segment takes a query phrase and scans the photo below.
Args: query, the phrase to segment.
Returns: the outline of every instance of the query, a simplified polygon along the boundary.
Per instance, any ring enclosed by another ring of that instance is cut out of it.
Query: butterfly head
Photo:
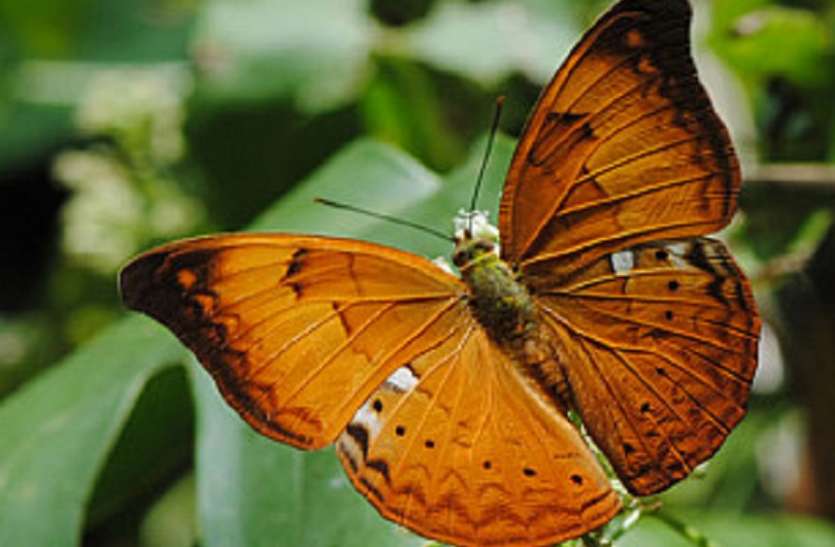
[[[499,257],[499,233],[497,228],[489,223],[487,212],[477,211],[465,211],[461,210],[454,220],[456,246],[453,255],[453,262],[458,268],[462,268],[474,262],[489,257]]]

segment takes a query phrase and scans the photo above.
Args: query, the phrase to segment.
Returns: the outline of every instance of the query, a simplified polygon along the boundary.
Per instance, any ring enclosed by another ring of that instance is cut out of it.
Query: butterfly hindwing
[[[574,428],[523,377],[517,368],[489,339],[471,317],[463,320],[464,326],[444,342],[400,367],[365,403],[336,443],[340,459],[353,483],[383,515],[426,536],[461,545],[550,545],[600,526],[617,513],[621,503],[600,468]]]
[[[604,255],[646,241],[695,236],[710,233],[725,225],[734,213],[740,181],[738,164],[726,130],[698,80],[690,52],[689,33],[691,11],[687,0],[623,0],[606,13],[578,44],[542,94],[530,118],[512,160],[501,204],[500,227],[503,257],[516,265],[552,260],[568,272]]]
[[[751,381],[756,367],[759,318],[748,284],[722,243],[708,238],[648,243],[604,257],[567,277],[554,276],[544,268],[528,277],[546,323],[555,331],[574,403],[590,433],[631,491],[643,495],[654,493],[687,476],[694,467],[711,456],[744,415]]]
[[[121,272],[122,296],[127,306],[147,314],[169,327],[194,353],[212,375],[224,397],[250,425],[263,434],[301,448],[314,449],[333,442],[362,402],[405,360],[448,333],[438,331],[455,328],[454,319],[467,309],[461,302],[462,284],[426,259],[369,243],[331,238],[272,234],[268,235],[224,235],[183,241],[159,248],[137,258]]]

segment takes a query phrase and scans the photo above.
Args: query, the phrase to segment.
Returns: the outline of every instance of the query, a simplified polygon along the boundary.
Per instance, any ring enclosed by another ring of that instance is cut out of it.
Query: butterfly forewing
[[[542,95],[529,120],[513,158],[501,204],[500,228],[503,255],[514,264],[557,259],[564,270],[576,269],[602,255],[645,241],[707,234],[725,225],[733,214],[740,181],[738,166],[726,129],[713,110],[709,100],[696,75],[689,44],[690,7],[685,0],[624,0],[606,13],[582,39]]]
[[[257,430],[269,436],[301,448],[316,448],[332,443],[364,400],[403,362],[437,342],[439,326],[451,328],[450,317],[460,316],[466,307],[461,301],[462,284],[427,260],[392,249],[354,240],[277,235],[226,235],[184,241],[157,249],[133,261],[121,273],[122,296],[127,305],[151,316],[168,326],[197,356],[214,378],[227,401]]]
[[[687,476],[694,467],[712,455],[744,415],[750,386],[756,366],[759,320],[748,284],[721,242],[702,238],[646,244],[605,257],[566,277],[554,276],[544,266],[527,277],[540,305],[545,322],[555,331],[573,399],[590,433],[631,491],[642,495],[654,493]]]
[[[487,337],[484,331],[469,317],[463,320],[464,326],[442,343],[404,365],[367,400],[336,444],[341,460],[354,485],[387,517],[431,537],[461,545],[545,545],[573,537],[606,523],[621,506],[599,466],[572,426],[520,374],[517,368]]]

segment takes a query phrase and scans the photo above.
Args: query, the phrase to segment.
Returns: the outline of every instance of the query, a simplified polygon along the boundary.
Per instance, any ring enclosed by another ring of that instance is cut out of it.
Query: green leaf
[[[145,497],[153,495],[191,462],[194,449],[194,404],[189,392],[190,382],[184,366],[166,367],[154,375],[143,387],[141,396],[134,404],[129,417],[107,458],[107,463],[99,472],[94,491],[87,503],[86,527],[94,529],[116,515],[143,503]]]
[[[357,0],[307,0],[290,5],[266,0],[255,0],[244,3],[216,0],[209,2],[198,25],[196,44],[197,59],[202,71],[204,90],[208,96],[221,100],[252,100],[280,97],[291,99],[302,111],[319,112],[344,104],[355,96],[366,75],[370,41],[374,33],[373,21],[366,12],[363,1]]]
[[[132,317],[116,324],[90,343],[3,401],[0,407],[0,500],[0,545],[77,545],[80,540],[85,508],[106,458],[144,387],[151,377],[165,366],[183,358],[184,351],[162,328],[144,318]]]
[[[479,3],[444,2],[426,19],[409,30],[405,40],[410,51],[417,57],[439,68],[459,73],[491,86],[514,72],[521,72],[533,80],[542,82],[550,79],[559,61],[558,55],[568,53],[580,30],[571,15],[568,3],[549,3],[546,7],[532,1],[506,0],[501,2]]]
[[[441,187],[440,179],[416,161],[393,147],[369,140],[360,140],[347,146],[308,179],[299,184],[259,217],[252,225],[252,230],[274,230],[308,232],[345,237],[371,231],[378,227],[378,220],[353,213],[333,209],[314,203],[316,196],[344,202],[393,215],[398,215],[411,205],[439,191]],[[384,243],[394,244],[403,238],[403,227],[389,226],[384,234],[380,234]]]
[[[468,103],[466,98],[453,99],[459,86],[466,87],[460,80],[443,80],[416,62],[398,57],[385,57],[377,56],[375,76],[369,83],[360,104],[364,123],[369,134],[384,141],[395,143],[431,166],[440,170],[447,169],[459,162],[463,154],[461,128],[450,123],[450,112],[454,111],[453,102],[461,108],[470,108],[479,112],[481,105]]]
[[[716,52],[740,75],[755,78],[782,76],[801,86],[818,86],[831,80],[832,72],[829,68],[829,50],[830,34],[825,22],[812,11],[778,6],[766,6],[734,19],[726,21],[731,25],[725,28],[716,27],[711,36],[711,42]]]
[[[825,547],[835,544],[835,527],[828,523],[810,518],[781,515],[767,516],[730,516],[714,513],[691,512],[681,512],[678,520],[683,523],[692,523],[697,536],[703,536],[711,541],[711,545],[718,545],[728,547],[782,547],[788,545],[795,547]],[[628,534],[618,543],[618,547],[691,547],[698,545],[662,520],[649,516],[644,516],[633,531]]]
[[[198,537],[196,528],[195,487],[195,478],[193,474],[188,474],[175,483],[154,505],[148,513],[142,524],[140,534],[140,547],[192,547],[197,545]]]

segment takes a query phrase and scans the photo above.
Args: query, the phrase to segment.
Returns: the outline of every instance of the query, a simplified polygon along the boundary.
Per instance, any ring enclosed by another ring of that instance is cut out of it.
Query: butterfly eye
[[[493,242],[482,240],[475,243],[475,248],[480,251],[487,253],[492,252],[494,248]]]
[[[466,264],[469,260],[469,254],[465,250],[461,250],[454,253],[452,258],[453,262],[456,266],[460,267]]]

